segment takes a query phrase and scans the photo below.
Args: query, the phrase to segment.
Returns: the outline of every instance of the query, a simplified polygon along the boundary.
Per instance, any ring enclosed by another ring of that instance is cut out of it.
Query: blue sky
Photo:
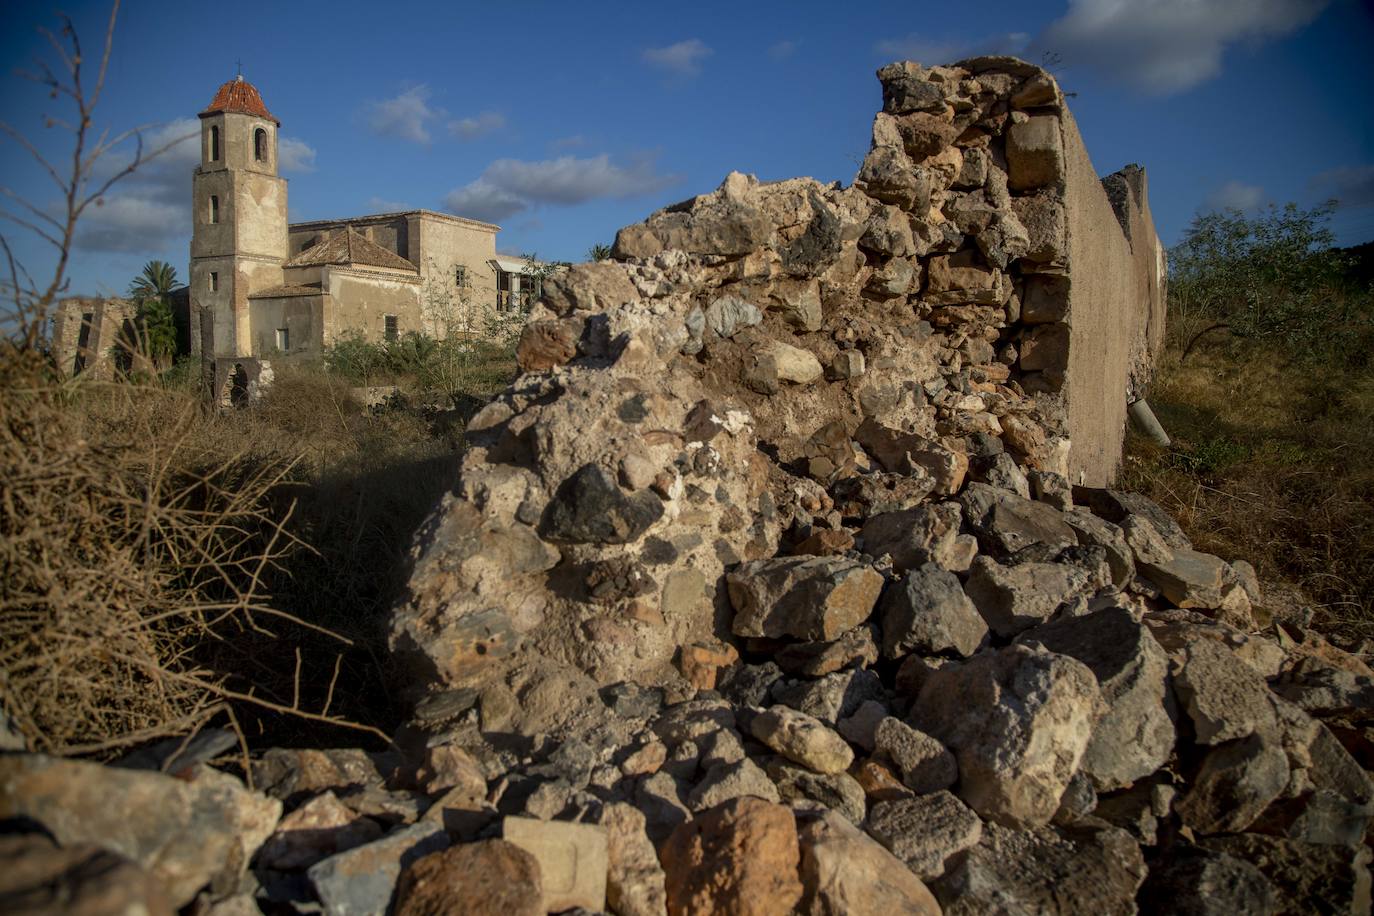
[[[184,134],[238,62],[282,124],[282,158],[294,221],[407,208],[447,210],[500,223],[499,249],[571,261],[660,206],[714,189],[732,168],[770,180],[803,175],[849,183],[867,147],[871,119],[881,100],[874,69],[900,57],[936,64],[978,52],[1013,52],[1039,63],[1049,52],[1099,173],[1136,161],[1149,170],[1154,218],[1167,245],[1176,241],[1200,208],[1343,199],[1332,226],[1346,245],[1374,238],[1374,11],[1356,0],[1060,0],[1053,2],[692,3],[675,5],[488,2],[221,4],[127,0],[120,13],[109,80],[96,122],[117,130],[148,123],[157,138]],[[72,267],[72,292],[118,294],[148,258],[169,260],[184,278],[188,256],[191,172],[199,150],[190,143],[121,185],[87,222]],[[0,117],[53,152],[66,151],[59,131],[42,125],[59,104],[12,73],[45,53],[37,27],[54,23],[53,4],[9,1],[0,12]],[[46,208],[56,199],[14,143],[0,137],[0,184]],[[92,57],[110,7],[77,0],[67,6]],[[52,268],[49,254],[10,225],[3,230],[36,274]]]

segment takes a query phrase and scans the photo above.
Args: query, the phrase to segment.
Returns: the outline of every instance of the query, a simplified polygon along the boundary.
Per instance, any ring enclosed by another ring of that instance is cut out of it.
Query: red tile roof
[[[241,75],[221,86],[209,106],[200,113],[201,117],[220,112],[243,113],[271,120],[280,126],[280,122],[267,110],[258,91],[252,84],[245,81]]]

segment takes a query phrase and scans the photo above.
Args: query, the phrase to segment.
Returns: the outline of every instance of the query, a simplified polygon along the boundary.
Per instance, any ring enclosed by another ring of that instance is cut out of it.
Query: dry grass
[[[204,410],[190,388],[55,380],[35,357],[11,351],[0,362],[0,703],[33,748],[60,754],[108,753],[153,737],[183,733],[217,714],[229,715],[252,742],[295,743],[339,738],[338,727],[362,724],[387,730],[394,724],[380,639],[385,614],[404,585],[405,555],[413,532],[455,477],[462,418],[405,409],[364,411],[343,381],[309,369],[282,371],[268,397],[250,409],[218,414]]]
[[[1152,406],[1175,441],[1173,450],[1161,450],[1136,436],[1129,437],[1123,485],[1148,494],[1174,513],[1199,548],[1225,557],[1250,559],[1275,595],[1298,592],[1313,610],[1317,625],[1351,642],[1374,636],[1374,414],[1374,373],[1323,369],[1290,361],[1276,348],[1209,335],[1180,363],[1181,342],[1189,340],[1200,324],[1178,315],[1151,397]]]

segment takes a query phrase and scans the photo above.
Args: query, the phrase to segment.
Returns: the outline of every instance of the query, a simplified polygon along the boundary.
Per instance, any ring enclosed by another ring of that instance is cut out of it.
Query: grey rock
[[[1272,884],[1254,865],[1233,856],[1197,847],[1180,845],[1174,847],[1164,861],[1152,863],[1148,876],[1140,891],[1141,913],[1145,916],[1233,916],[1238,913],[1268,916],[1277,912],[1276,895]]]
[[[0,819],[29,819],[39,822],[63,848],[95,843],[141,866],[164,890],[173,907],[185,906],[210,882],[233,883],[276,826],[282,810],[281,802],[245,788],[235,777],[201,766],[177,777],[150,771],[124,769],[87,762],[24,753],[0,755]]]
[[[1072,826],[1014,830],[992,823],[986,824],[981,841],[954,863],[948,873],[932,886],[947,916],[980,916],[987,913],[1054,913],[1063,916],[1093,916],[1135,913],[1137,892],[1148,871],[1138,845],[1122,830],[1089,821]]]
[[[908,572],[904,578],[887,589],[881,603],[884,657],[897,658],[910,653],[933,654],[950,651],[966,657],[974,653],[987,636],[988,626],[953,574],[930,562]]]
[[[401,828],[377,841],[334,855],[312,866],[306,874],[326,914],[330,916],[365,916],[386,911],[402,870],[416,860],[447,847],[450,843],[441,825],[430,822]]]
[[[1009,638],[1050,619],[1077,599],[1084,599],[1091,592],[1092,580],[1088,573],[1075,566],[1061,563],[1024,563],[1012,567],[1004,566],[987,556],[979,556],[973,563],[965,590],[980,615],[994,634],[1003,638]]]
[[[1092,778],[1096,791],[1103,792],[1123,787],[1159,769],[1171,755],[1175,743],[1174,704],[1168,685],[1168,657],[1147,629],[1124,608],[1111,607],[1083,617],[1064,619],[1035,628],[1021,635],[1021,642],[1043,645],[1048,650],[1078,659],[1089,667],[1097,679],[1109,712],[1098,722],[1082,762],[1082,770]]]
[[[792,802],[807,800],[818,803],[838,813],[854,825],[862,825],[866,814],[866,796],[860,784],[847,773],[817,773],[803,767],[792,764],[780,759],[774,759],[767,764],[767,772],[783,801]]]
[[[955,572],[965,571],[977,549],[976,542],[970,536],[961,533],[962,513],[958,502],[924,503],[917,507],[873,514],[865,522],[860,535],[864,551],[873,557],[891,556],[894,571],[900,573],[932,563]]]
[[[1180,608],[1217,608],[1222,605],[1229,569],[1226,563],[1215,556],[1188,549],[1174,549],[1171,558],[1159,561],[1142,561],[1137,556],[1139,573],[1155,584],[1169,601]]]
[[[546,513],[542,528],[543,536],[552,541],[599,544],[623,544],[636,540],[663,515],[663,503],[650,489],[628,494],[620,488],[612,474],[597,464],[591,463],[583,466],[559,486]]]
[[[1085,665],[1071,658],[1020,644],[994,652],[986,652],[963,664],[933,672],[926,678],[908,718],[914,726],[934,736],[953,752],[958,763],[960,797],[985,818],[1012,825],[1039,825],[1049,823],[1070,780],[1078,769],[1096,723],[1107,710],[1094,676]]]
[[[969,523],[974,530],[983,549],[998,556],[1007,556],[1035,543],[1042,543],[1054,546],[1072,546],[1078,543],[1076,534],[1063,518],[1064,514],[1044,503],[1022,498],[1016,494],[981,483],[970,483],[959,497]]]
[[[772,694],[776,702],[812,716],[831,726],[854,712],[866,701],[882,698],[886,695],[880,679],[872,670],[841,671],[815,680],[801,680],[775,684]]]
[[[778,789],[763,770],[751,760],[746,758],[733,763],[719,763],[711,767],[701,781],[688,795],[687,806],[694,812],[699,812],[737,797],[754,796],[773,802],[780,801]]]
[[[880,722],[874,732],[874,754],[878,759],[891,762],[905,785],[919,795],[935,792],[952,787],[958,778],[957,764],[954,757],[946,747],[933,737],[913,728],[896,718],[888,717]]]
[[[1006,151],[1009,187],[1013,190],[1022,191],[1060,184],[1064,177],[1064,155],[1059,118],[1051,115],[1037,115],[1019,123],[1013,123],[1006,134]]]
[[[1164,509],[1143,495],[1105,488],[1074,486],[1073,499],[1077,505],[1084,506],[1096,515],[1117,525],[1122,524],[1129,515],[1137,515],[1146,519],[1170,547],[1178,549],[1189,549],[1193,546],[1177,523]]]
[[[885,704],[876,700],[866,700],[849,716],[839,720],[837,727],[838,732],[852,743],[870,752],[874,750],[876,729],[881,722],[890,716],[890,711]]]
[[[762,706],[767,702],[774,684],[782,679],[783,673],[776,663],[770,661],[759,664],[741,664],[732,669],[726,681],[718,686],[719,693],[730,701],[741,706]]]
[[[1245,738],[1216,746],[1206,756],[1188,791],[1177,803],[1176,810],[1184,822],[1199,835],[1244,831],[1283,792],[1289,781],[1288,759],[1276,740],[1267,736],[1251,735]]]
[[[1315,659],[1302,659],[1285,673],[1272,688],[1277,694],[1313,715],[1331,716],[1358,712],[1374,708],[1374,680],[1347,670],[1324,664]]]
[[[1102,547],[1106,552],[1106,558],[1110,568],[1113,584],[1123,587],[1131,581],[1135,574],[1134,556],[1119,527],[1098,517],[1085,509],[1075,508],[1064,512],[1064,521],[1075,531],[1080,543]]]
[[[735,296],[721,296],[711,302],[704,312],[705,326],[722,338],[731,338],[741,330],[759,324],[762,320],[762,312],[758,307]]]
[[[1192,722],[1197,743],[1213,745],[1259,733],[1273,733],[1278,724],[1273,701],[1263,677],[1233,653],[1216,642],[1206,639],[1194,639],[1183,650],[1183,660],[1174,677],[1175,690],[1184,710]]]
[[[736,611],[732,631],[739,636],[793,637],[806,640],[832,640],[866,620],[872,612],[883,584],[882,576],[867,565],[839,557],[786,557],[745,562],[726,575],[731,601]]]
[[[878,651],[873,625],[858,626],[831,642],[816,642],[794,643],[783,648],[775,657],[778,665],[790,674],[812,677],[821,677],[848,668],[864,668],[877,661]]]
[[[866,825],[867,831],[901,860],[922,880],[928,881],[940,877],[956,855],[976,845],[982,837],[984,825],[975,813],[948,791],[940,791],[915,798],[882,802],[873,807]]]

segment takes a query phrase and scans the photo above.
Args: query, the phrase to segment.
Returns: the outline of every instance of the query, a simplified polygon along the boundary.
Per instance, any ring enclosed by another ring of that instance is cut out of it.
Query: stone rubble
[[[418,533],[407,598],[390,619],[390,645],[414,712],[386,751],[269,749],[239,778],[197,761],[174,775],[18,753],[0,754],[0,817],[17,826],[3,839],[23,868],[0,875],[0,907],[38,913],[54,891],[156,913],[609,912],[615,914],[1369,912],[1369,828],[1374,802],[1374,673],[1360,659],[1286,624],[1266,624],[1254,569],[1197,551],[1163,510],[1141,497],[1076,479],[1067,378],[1075,283],[1066,186],[1075,153],[1064,97],[1049,73],[1011,58],[977,58],[951,67],[885,66],[871,149],[851,187],[730,175],[717,191],[665,209],[618,234],[611,258],[552,278],[519,343],[520,378],[471,419],[458,485]],[[1122,222],[1149,218],[1139,169],[1106,178]],[[1131,346],[1146,376],[1149,346]]]

